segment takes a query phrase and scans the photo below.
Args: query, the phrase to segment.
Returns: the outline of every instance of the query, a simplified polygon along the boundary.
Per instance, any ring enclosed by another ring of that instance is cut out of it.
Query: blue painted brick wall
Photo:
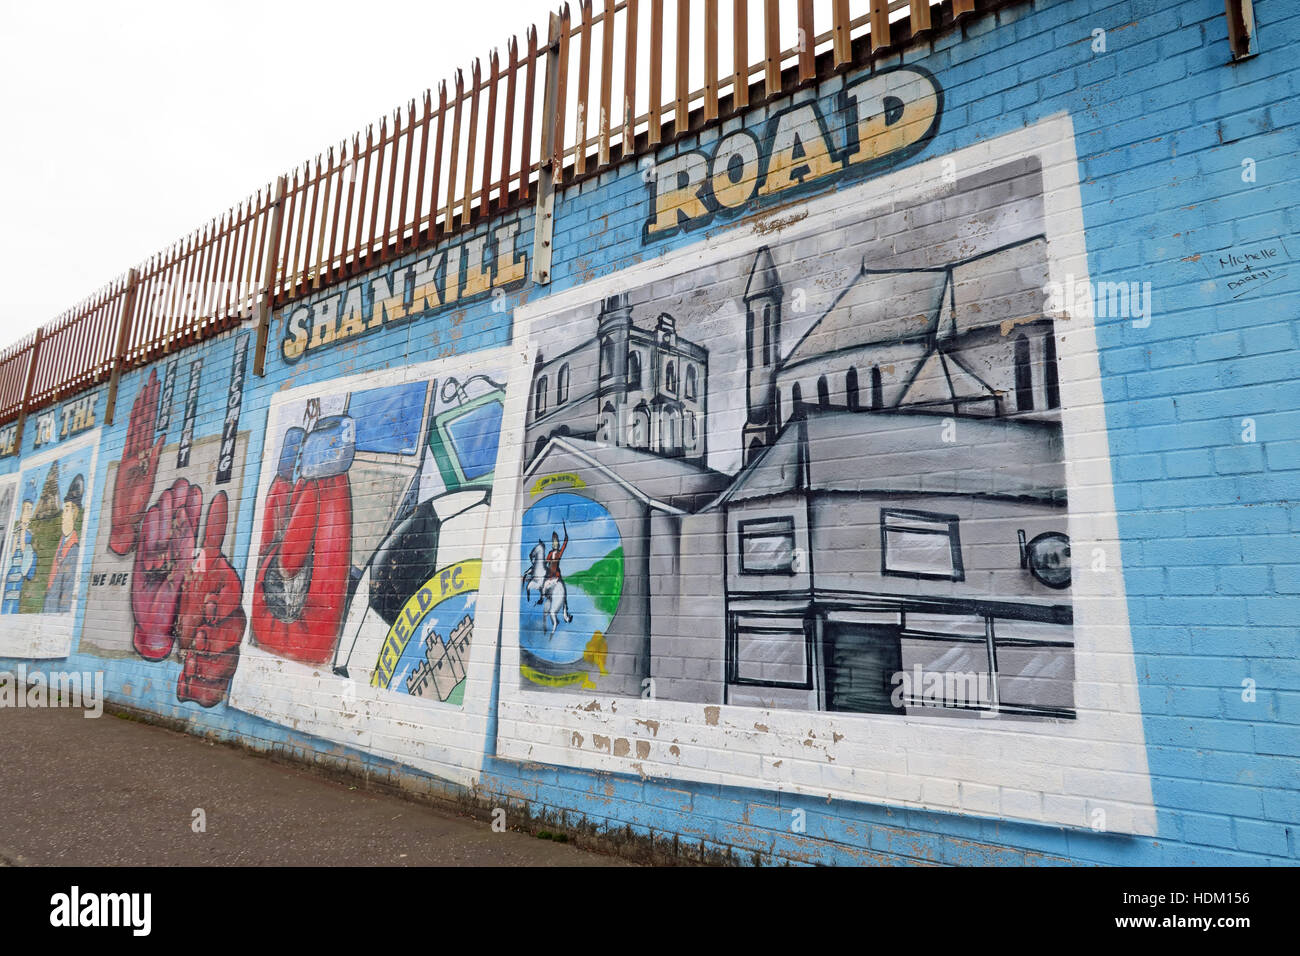
[[[1260,55],[1230,66],[1222,0],[1034,0],[983,16],[882,62],[924,66],[943,87],[946,108],[937,136],[913,162],[940,156],[1064,112],[1073,120],[1091,279],[1151,283],[1153,320],[1143,329],[1123,319],[1098,319],[1096,331],[1129,612],[1158,834],[1142,837],[715,785],[589,772],[498,758],[493,719],[477,798],[567,825],[641,836],[695,860],[729,854],[739,862],[1007,864],[1263,864],[1295,862],[1300,805],[1300,393],[1300,71],[1293,51],[1300,42],[1300,8],[1287,0],[1255,0]],[[647,188],[634,162],[559,193],[552,283],[509,292],[504,310],[489,297],[455,310],[455,343],[445,319],[425,320],[373,338],[345,355],[322,351],[290,366],[272,354],[265,379],[248,378],[242,420],[263,423],[271,398],[285,387],[512,343],[511,309],[729,232],[735,220],[643,246]],[[61,662],[0,661],[4,668],[104,670],[109,697],[189,724],[193,731],[338,764],[409,787],[462,797],[461,789],[359,750],[329,744],[220,705],[208,711],[175,701],[177,663],[150,664],[135,658],[105,660],[75,649]],[[1283,276],[1246,296],[1233,298],[1213,264],[1220,250],[1280,238],[1292,258]],[[266,455],[261,427],[252,427],[232,564],[245,568],[253,534],[257,465]],[[94,501],[101,500],[105,465],[121,458],[126,410],[119,407],[117,425],[104,429]],[[226,405],[219,374],[204,385],[199,430],[217,430]],[[238,330],[190,349],[214,368],[228,368]],[[0,461],[0,473],[14,473],[36,450],[28,428],[20,456]],[[711,129],[666,148],[660,159],[718,138]],[[134,396],[149,369],[125,375],[121,394]],[[766,117],[761,108],[722,127],[755,126]],[[83,538],[95,542],[101,515],[90,509]],[[526,213],[519,248],[532,248],[532,215]],[[1095,51],[1094,30],[1105,30],[1105,51]],[[792,833],[790,819],[801,810],[804,830]]]

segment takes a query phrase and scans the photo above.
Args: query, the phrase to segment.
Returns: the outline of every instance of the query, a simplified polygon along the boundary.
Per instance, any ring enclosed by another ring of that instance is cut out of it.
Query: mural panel
[[[527,420],[519,681],[546,690],[581,688],[639,697],[651,684],[658,698],[851,713],[973,712],[997,718],[1074,718],[1071,576],[1055,320],[1041,309],[1048,271],[1038,164],[1021,161],[964,182],[954,195],[919,201],[903,215],[972,233],[963,245],[947,249],[910,237],[870,241],[883,213],[809,241],[776,242],[676,281],[635,288],[538,326]],[[682,658],[716,658],[721,667],[683,670]],[[544,344],[567,338],[582,344],[550,357]],[[716,585],[705,595],[689,591],[702,574]]]
[[[495,613],[485,638],[475,636],[484,571],[483,539],[490,508],[505,396],[505,373],[499,356],[376,373],[292,390],[275,399],[267,419],[266,464],[256,500],[255,541],[246,578],[253,583],[246,600],[249,625],[231,705],[330,739],[358,744],[358,734],[373,741],[373,748],[425,765],[477,766],[477,757],[450,753],[459,746],[475,650],[485,641],[489,652],[495,647]],[[391,724],[400,718],[432,726],[427,737]],[[310,706],[317,694],[331,695],[333,708]],[[486,707],[486,694],[470,708],[476,715]]]
[[[205,375],[203,359],[170,363],[161,375],[153,368],[131,400],[121,458],[108,465],[80,649],[105,658],[137,657],[150,662],[179,664],[175,698],[211,708],[224,700],[236,666],[246,620],[242,605],[243,583],[231,563],[239,517],[248,434],[237,429],[250,339],[246,334],[235,340],[222,431],[196,436],[198,399]],[[209,359],[209,377],[219,368]]]
[[[5,515],[3,599],[0,603],[0,657],[62,658],[69,653],[77,600],[82,591],[83,546],[87,497],[94,480],[98,429],[78,438],[61,444],[54,450],[27,458],[15,478],[0,488],[0,506],[8,499]]]
[[[1097,639],[1129,641],[1103,614],[1081,637],[1075,539],[1113,538],[1113,502],[1098,516],[1099,483],[1066,471],[1070,436],[1096,432],[1096,350],[1078,317],[1050,312],[1046,292],[1071,253],[1061,211],[1064,162],[1032,135],[1023,151],[1007,140],[943,159],[964,174],[951,181],[914,172],[809,204],[805,222],[783,231],[745,231],[706,255],[690,254],[568,294],[534,312],[518,481],[511,484],[520,585],[503,630],[502,718],[558,727],[534,744],[501,737],[502,751],[516,757],[751,784],[758,775],[797,788],[925,803],[908,740],[947,752],[967,737],[994,753],[984,770],[958,779],[1024,787],[1023,770],[999,774],[998,734],[1079,741],[1095,733],[1096,684],[1080,676],[1098,665]],[[691,742],[751,753],[732,776]],[[1124,688],[1134,716],[1126,729],[1142,740],[1132,680]],[[1100,580],[1082,590],[1095,616]]]

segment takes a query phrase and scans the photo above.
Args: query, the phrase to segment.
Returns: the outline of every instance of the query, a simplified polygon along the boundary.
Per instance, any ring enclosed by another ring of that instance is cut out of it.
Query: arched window
[[[665,388],[667,392],[675,394],[677,389],[676,373],[675,362],[669,361],[666,366],[665,375]]]
[[[1049,329],[1045,337],[1044,347],[1045,361],[1045,387],[1047,408],[1060,408],[1059,376],[1057,360],[1057,350],[1053,331]]]
[[[820,406],[824,408],[829,406],[830,402],[828,381],[826,375],[821,375],[818,380],[817,385],[818,402]]]
[[[680,451],[680,440],[679,435],[680,429],[679,414],[674,411],[665,411],[660,418],[660,453],[667,454],[673,454]]]
[[[547,376],[541,376],[536,382],[535,386],[534,407],[535,416],[539,417],[545,413],[546,409],[548,380]]]
[[[686,369],[685,390],[685,398],[688,400],[695,400],[697,396],[697,374],[695,365],[688,365]]]
[[[1015,388],[1017,408],[1022,411],[1032,410],[1034,406],[1032,382],[1032,373],[1030,365],[1030,349],[1028,340],[1022,332],[1016,336],[1014,351],[1014,370]]]
[[[607,445],[613,442],[616,414],[612,403],[607,402],[603,408],[598,427],[598,441],[602,444]]]
[[[641,388],[641,362],[639,353],[635,351],[630,351],[628,356],[627,379],[627,383],[630,388]]]
[[[801,414],[803,403],[801,385],[797,382],[792,385],[791,395],[792,415],[797,416]]]
[[[602,379],[613,374],[614,368],[614,350],[612,342],[607,339],[601,343],[600,350],[600,367],[599,374]]]
[[[632,414],[630,428],[630,443],[633,447],[643,449],[648,447],[650,432],[650,417],[646,403],[642,402],[637,405]]]
[[[846,392],[848,408],[853,411],[858,411],[860,408],[860,401],[858,375],[855,367],[850,367],[846,375]]]
[[[871,397],[871,409],[879,409],[883,407],[883,389],[882,378],[879,367],[873,367],[871,373],[870,381]]]
[[[556,397],[556,401],[557,405],[566,402],[569,394],[570,370],[568,363],[562,365],[557,374]]]
[[[698,432],[696,415],[689,411],[684,413],[684,440],[685,444],[689,449],[694,450],[698,440]]]

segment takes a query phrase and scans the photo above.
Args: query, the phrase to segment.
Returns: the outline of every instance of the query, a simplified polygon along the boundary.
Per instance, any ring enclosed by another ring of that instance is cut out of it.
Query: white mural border
[[[1063,415],[1070,538],[1074,545],[1075,721],[1000,723],[967,718],[805,712],[584,694],[556,695],[520,687],[519,601],[509,598],[502,619],[497,752],[502,757],[602,771],[770,790],[1132,834],[1157,833],[1120,551],[1095,331],[1090,314],[1071,315],[1058,337],[1060,379],[1072,388]],[[816,232],[823,218],[850,205],[862,207],[936,195],[954,167],[962,178],[1031,154],[1041,159],[1050,280],[1057,284],[1089,282],[1073,124],[1066,113],[808,202],[806,218],[783,229],[782,240]],[[520,531],[512,519],[525,455],[523,435],[534,349],[528,331],[537,318],[600,301],[601,297],[753,252],[767,240],[744,227],[526,306],[516,312],[516,364],[509,385],[486,551],[518,555]],[[1106,558],[1098,571],[1087,570],[1099,548]]]
[[[329,666],[313,666],[279,657],[257,646],[251,639],[251,624],[245,631],[239,664],[230,687],[228,706],[282,725],[291,731],[305,733],[409,766],[468,787],[479,780],[491,711],[503,585],[500,561],[490,561],[485,545],[474,629],[462,705],[413,697],[335,674]],[[267,411],[267,435],[281,407],[312,396],[378,388],[410,382],[438,380],[450,374],[462,377],[505,368],[512,362],[509,349],[497,348],[461,356],[313,382],[276,394]],[[252,594],[258,558],[256,545],[250,546],[244,589],[244,611],[252,621]],[[264,501],[276,467],[263,461],[254,502]],[[252,542],[261,540],[263,515],[255,514]]]

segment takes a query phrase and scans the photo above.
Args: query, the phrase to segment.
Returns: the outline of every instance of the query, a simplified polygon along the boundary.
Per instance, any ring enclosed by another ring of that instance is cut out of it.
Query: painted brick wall
[[[531,284],[531,212],[299,302],[274,317],[265,377],[255,377],[245,328],[123,377],[115,423],[103,424],[103,391],[78,396],[28,421],[19,453],[0,460],[7,576],[0,667],[32,673],[102,672],[108,698],[186,723],[190,729],[507,811],[506,818],[630,836],[689,859],[830,863],[1270,864],[1295,860],[1300,802],[1300,521],[1293,502],[1300,464],[1297,152],[1300,15],[1282,0],[1256,0],[1260,55],[1231,66],[1219,0],[1054,2],[1016,4],[874,65],[899,120],[859,130],[852,94],[869,72],[849,72],[559,193],[551,285]],[[868,675],[923,661],[945,673],[989,650],[998,687],[966,708],[883,705]],[[887,509],[935,535],[941,514],[960,525],[960,577],[945,548],[907,556],[885,526]],[[770,263],[784,330],[769,375],[749,330]],[[1069,530],[1073,578],[1017,560],[1015,530],[1032,539]],[[560,603],[531,536],[574,538],[560,558],[573,606]],[[715,214],[697,204],[690,164],[722,153],[741,157],[713,182]],[[878,162],[849,162],[854,134],[884,154]],[[742,555],[780,577],[747,578]],[[781,189],[776,159],[797,138]],[[627,355],[642,361],[634,390]]]

